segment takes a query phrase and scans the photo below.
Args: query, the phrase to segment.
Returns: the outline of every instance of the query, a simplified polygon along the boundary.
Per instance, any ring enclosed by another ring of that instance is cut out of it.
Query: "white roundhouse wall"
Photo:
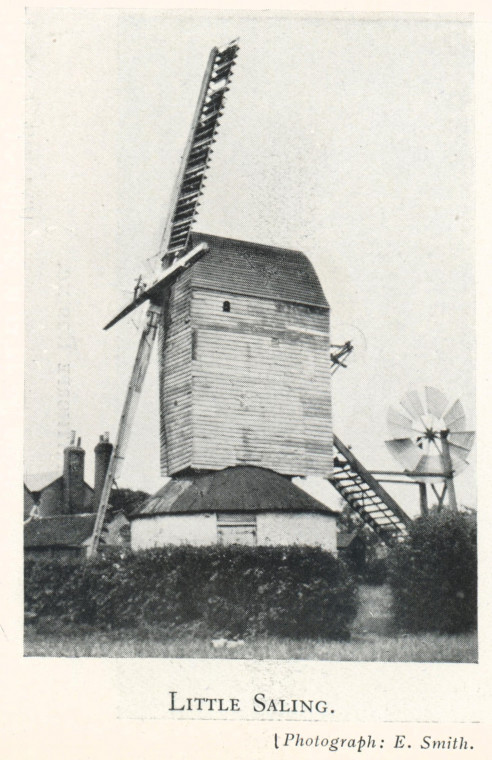
[[[216,544],[218,540],[217,518],[215,513],[201,513],[199,514],[176,514],[148,516],[134,519],[131,524],[131,545],[134,550],[153,548],[166,545],[190,544],[195,546]],[[257,545],[286,545],[301,544],[318,546],[336,555],[336,517],[332,515],[325,515],[318,513],[291,513],[266,512],[257,514]]]

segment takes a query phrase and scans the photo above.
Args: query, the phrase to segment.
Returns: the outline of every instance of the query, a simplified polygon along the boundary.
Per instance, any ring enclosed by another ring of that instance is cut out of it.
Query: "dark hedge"
[[[202,547],[180,546],[136,552],[111,551],[93,561],[49,559],[25,561],[25,607],[27,620],[85,625],[101,628],[118,628],[161,625],[165,628],[198,622],[207,635],[240,636],[267,634],[300,638],[347,639],[357,608],[356,584],[343,562],[323,550],[313,547],[260,547],[222,546]]]
[[[377,558],[375,557],[371,557],[366,562],[366,564],[363,570],[360,574],[360,578],[361,582],[371,585],[377,586],[385,584],[388,579],[388,561],[386,557]]]
[[[475,629],[477,622],[477,566],[476,521],[473,515],[446,511],[439,514],[435,513],[417,520],[411,525],[409,537],[404,543],[394,548],[389,563],[389,579],[393,595],[392,613],[395,626],[400,630],[411,632],[423,631],[445,633],[457,633]]]

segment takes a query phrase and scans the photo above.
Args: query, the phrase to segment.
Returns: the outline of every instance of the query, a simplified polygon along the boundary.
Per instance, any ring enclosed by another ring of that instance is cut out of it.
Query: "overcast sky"
[[[241,46],[195,230],[303,250],[315,266],[332,309],[333,342],[355,337],[359,345],[348,369],[337,372],[333,383],[334,429],[370,469],[397,468],[385,448],[387,408],[411,388],[427,383],[464,402],[471,430],[475,423],[474,369],[473,172],[473,40],[471,23],[460,17],[292,15],[277,16],[182,14],[152,11],[30,10],[28,14],[26,300],[26,402],[25,465],[28,472],[60,469],[60,445],[75,428],[87,450],[87,479],[92,483],[93,449],[99,434],[108,430],[114,439],[138,338],[138,314],[103,333],[102,327],[131,297],[134,281],[158,247],[169,201],[210,48],[240,36]],[[154,355],[120,484],[152,491],[159,487],[157,366]],[[455,481],[459,501],[475,504],[474,465]],[[70,363],[69,419],[62,411],[66,390],[58,365]],[[417,488],[395,492],[409,511],[416,511]]]

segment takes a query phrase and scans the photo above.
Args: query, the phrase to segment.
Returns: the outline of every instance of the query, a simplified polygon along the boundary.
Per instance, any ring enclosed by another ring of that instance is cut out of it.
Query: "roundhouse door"
[[[253,546],[257,545],[256,515],[247,514],[225,513],[221,513],[217,515],[217,529],[218,543],[224,545],[239,544]]]

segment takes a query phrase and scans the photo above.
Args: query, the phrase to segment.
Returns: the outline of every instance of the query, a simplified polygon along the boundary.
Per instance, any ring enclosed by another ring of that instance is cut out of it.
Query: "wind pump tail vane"
[[[213,48],[208,59],[190,131],[173,191],[159,251],[162,266],[159,275],[148,288],[144,286],[139,293],[136,288],[134,300],[103,328],[108,329],[147,300],[150,304],[141,334],[120,420],[116,439],[99,504],[95,524],[88,551],[88,558],[97,554],[112,489],[125,457],[131,430],[157,331],[162,322],[162,305],[166,292],[182,271],[192,265],[208,251],[205,243],[188,252],[187,249],[192,225],[195,219],[217,131],[239,46],[236,40],[222,48]]]

